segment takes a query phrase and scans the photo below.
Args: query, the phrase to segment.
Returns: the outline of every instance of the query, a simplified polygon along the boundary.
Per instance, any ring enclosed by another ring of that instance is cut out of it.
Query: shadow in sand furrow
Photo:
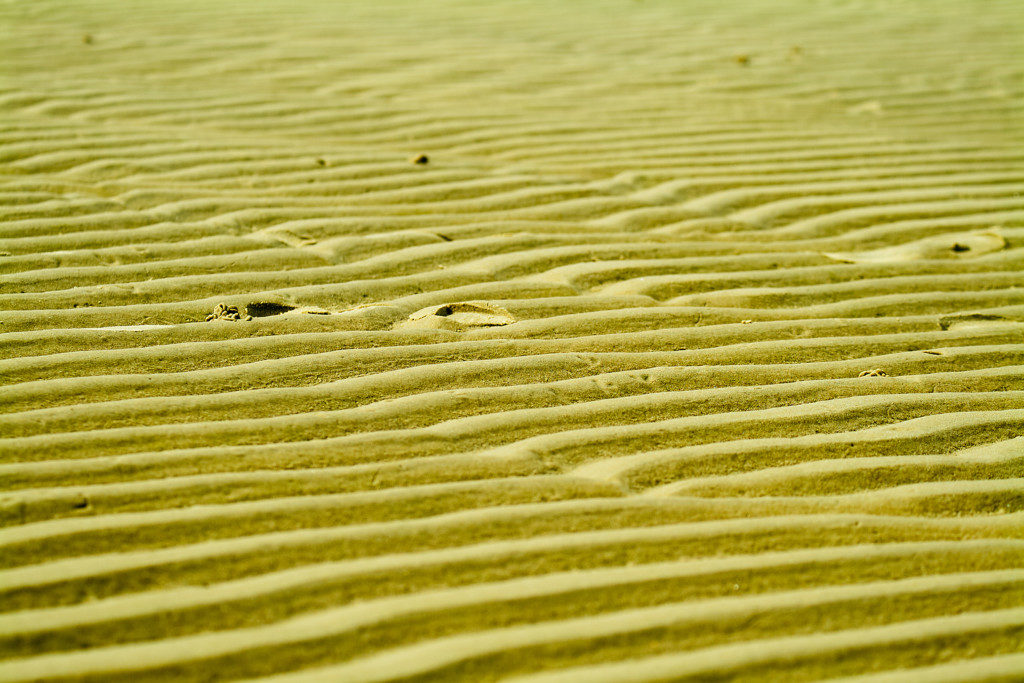
[[[860,295],[909,291],[974,291],[1011,285],[1024,264],[1024,253],[1015,249],[968,260],[917,260],[907,263],[852,263],[840,265],[825,262],[811,266],[798,265],[764,269],[755,267],[735,272],[717,270],[680,273],[640,273],[602,286],[599,291],[603,294],[643,294],[659,300],[669,300],[686,295],[702,294],[710,298],[733,289],[760,287],[789,291],[807,297],[833,292],[854,293]],[[597,267],[575,269],[587,275],[599,271]],[[836,254],[836,258],[858,259],[854,254]],[[772,307],[770,301],[750,308]],[[957,241],[948,247],[951,253]],[[972,288],[968,280],[978,283]],[[621,265],[624,271],[630,265]],[[573,284],[579,286],[579,282],[573,279]],[[891,281],[889,289],[884,284]]]
[[[858,463],[880,462],[889,456],[947,454],[968,446],[977,445],[978,449],[995,448],[999,453],[1003,447],[1013,454],[1020,446],[1015,440],[1002,445],[999,439],[1014,439],[1013,426],[1021,415],[1020,411],[1011,409],[1006,411],[950,412],[855,431],[784,438],[771,437],[640,452],[635,454],[586,464],[574,471],[581,476],[617,481],[634,490],[645,490],[648,495],[671,495],[704,481],[715,482],[719,477],[735,475],[740,482],[749,476],[754,482],[772,476],[769,472],[821,471],[824,478],[832,470],[842,473],[858,469]],[[871,488],[871,481],[860,480],[862,486]],[[828,491],[828,482],[822,481],[822,491]],[[968,457],[962,464],[970,466]]]
[[[352,632],[375,632],[390,639],[380,645],[398,646],[397,623],[417,624],[404,632],[436,637],[457,633],[471,624],[483,627],[519,623],[618,609],[645,607],[685,599],[735,595],[739,585],[743,595],[813,586],[900,579],[932,573],[1010,569],[1020,542],[989,540],[843,546],[615,567],[611,566],[559,573],[559,561],[530,570],[526,564],[511,569],[505,580],[496,582],[471,564],[451,565],[453,580],[438,582],[437,570],[428,563],[408,578],[408,586],[376,584],[377,623],[349,621]],[[183,636],[201,630],[236,629],[259,625],[262,619],[282,620],[325,605],[343,605],[352,600],[351,585],[359,579],[342,562],[317,564],[211,585],[204,592],[172,588],[116,597],[94,604],[0,615],[0,652],[8,656],[76,649],[89,642],[114,644]],[[365,577],[364,589],[374,584]],[[476,620],[466,621],[471,609]],[[357,639],[367,648],[366,637]]]
[[[730,461],[720,456],[710,460],[718,449],[716,442],[743,439],[779,439],[810,438],[819,458],[869,456],[893,438],[882,425],[898,432],[923,415],[926,424],[938,401],[924,402],[922,395],[888,395],[826,401],[812,404],[680,418],[632,425],[584,427],[545,433],[518,430],[515,441],[495,444],[488,431],[478,430],[448,448],[434,448],[433,428],[354,435],[312,446],[301,442],[292,447],[186,449],[160,454],[149,453],[65,467],[58,461],[7,467],[15,477],[57,475],[80,468],[88,476],[107,470],[106,483],[11,490],[5,497],[3,508],[8,525],[53,516],[80,516],[119,510],[141,510],[184,505],[186,500],[208,503],[368,489],[499,476],[549,473],[576,468],[575,473],[604,482],[627,477],[631,487],[654,486],[686,477],[714,475],[729,472]],[[948,452],[966,444],[1014,437],[1021,415],[1011,407],[991,411],[979,405],[971,412],[941,415],[947,424],[955,426],[913,446],[911,453]],[[799,463],[800,447],[793,451],[788,441],[746,464],[747,470]],[[818,433],[816,416],[827,411],[835,437]],[[857,446],[863,437],[850,432],[873,427],[884,435]],[[341,455],[346,445],[369,449],[368,456]],[[227,471],[217,463],[234,450],[235,457]],[[879,418],[877,406],[887,400],[893,406]],[[282,463],[282,455],[291,449],[300,459]],[[409,436],[423,442],[424,448],[409,449]],[[214,464],[199,469],[207,474],[190,474],[205,459]],[[955,394],[960,407],[969,406],[964,394]],[[188,462],[184,476],[171,476]],[[135,475],[125,474],[125,469],[135,464]],[[451,455],[455,448],[466,449],[464,454]],[[480,419],[469,418],[453,422],[471,423]],[[710,464],[694,463],[699,458],[709,459]],[[155,474],[163,475],[155,479],[137,479]],[[691,471],[681,475],[680,464]]]
[[[827,380],[845,385],[864,373],[903,378],[916,386],[936,389],[981,388],[997,376],[993,389],[1014,389],[1018,375],[1010,366],[1019,365],[1024,355],[1013,344],[1002,347],[965,347],[954,351],[918,352],[824,362],[771,365],[665,367],[657,365],[610,373],[580,358],[531,357],[532,363],[489,361],[448,363],[393,371],[306,387],[254,389],[201,395],[136,397],[124,400],[54,406],[51,399],[44,408],[21,405],[0,417],[0,425],[7,438],[121,427],[281,416],[291,414],[362,409],[367,430],[397,427],[401,418],[422,425],[424,412],[456,416],[575,404],[620,397],[715,388],[768,385],[810,380]],[[871,388],[898,393],[903,381],[876,379]],[[950,373],[963,373],[960,384],[949,384]],[[21,394],[17,384],[6,393]]]
[[[956,593],[961,604],[955,613],[988,612],[993,622],[984,628],[974,613],[975,630],[1018,633],[1024,629],[1019,604],[1024,598],[1020,589],[1021,571],[1003,570],[954,573],[843,586],[805,588],[791,591],[668,602],[662,605],[560,618],[551,613],[545,621],[543,607],[534,622],[513,626],[478,617],[462,628],[477,626],[478,631],[400,647],[386,647],[376,656],[357,655],[351,664],[337,668],[331,674],[341,680],[359,680],[381,668],[403,674],[431,672],[441,676],[447,667],[491,656],[560,644],[561,648],[548,647],[547,655],[525,657],[527,671],[560,658],[576,663],[605,659],[582,654],[587,641],[623,639],[622,645],[602,648],[606,656],[659,639],[654,651],[674,652],[712,642],[740,642],[761,637],[806,633],[828,611],[841,613],[845,627],[867,627],[942,615],[941,602]],[[229,656],[242,650],[266,650],[313,641],[323,649],[338,627],[325,629],[328,614],[313,613],[272,627],[253,627],[244,631],[211,633],[182,642],[171,640],[126,646],[119,663],[129,659],[132,665],[111,665],[111,652],[96,651],[50,656],[44,663],[43,658],[8,661],[7,668],[25,678],[34,672],[58,676],[64,672],[108,674],[170,666],[191,681],[201,669],[180,666],[181,661],[225,657],[217,667],[246,674],[277,672],[281,667],[246,665],[242,659]],[[368,604],[352,622],[365,624],[379,618]],[[305,663],[323,658],[306,655]],[[186,642],[190,656],[180,655]],[[334,620],[351,628],[350,620]],[[878,609],[887,602],[891,610]],[[480,590],[485,601],[488,591]]]
[[[433,376],[452,363],[454,375],[444,383],[454,389],[466,371],[482,374],[469,386],[522,384],[531,381],[528,368],[547,368],[532,376],[543,382],[573,376],[557,369],[562,362],[587,375],[668,365],[783,364],[844,361],[872,356],[913,351],[930,354],[935,368],[965,352],[953,349],[975,346],[1008,345],[1004,359],[1017,358],[1012,346],[1021,340],[1020,325],[997,317],[958,320],[954,315],[941,324],[937,318],[808,320],[736,323],[551,339],[471,339],[448,342],[459,333],[446,332],[445,336],[410,329],[387,340],[399,345],[375,344],[377,337],[371,334],[325,334],[302,337],[271,344],[257,340],[203,345],[209,360],[190,363],[186,346],[158,347],[151,351],[83,352],[63,357],[2,361],[9,378],[28,380],[0,388],[0,395],[8,411],[78,403],[104,402],[149,396],[192,396],[277,387],[313,386],[404,369]],[[312,350],[313,343],[341,349],[244,362],[271,347],[276,355]],[[50,363],[60,367],[65,376],[31,380]],[[214,366],[198,370],[178,370],[197,365]],[[137,370],[164,370],[157,373],[141,373]],[[108,374],[117,369],[126,374]]]
[[[797,464],[777,465],[763,469],[734,471],[727,474],[686,479],[647,491],[653,495],[692,495],[813,496],[842,495],[914,483],[972,481],[987,479],[1007,479],[1019,476],[1024,455],[1024,438],[994,442],[944,455],[916,455],[896,454],[871,456],[869,448],[855,449],[856,441],[842,450],[835,449],[836,439],[831,445],[820,439],[814,445],[814,460]],[[830,458],[831,453],[840,454],[842,458]]]
[[[989,474],[989,478],[975,479],[965,477],[952,481],[923,482],[911,484],[902,484],[866,492],[813,496],[773,496],[767,497],[780,508],[807,511],[853,512],[860,513],[926,516],[1001,515],[1013,511],[1024,510],[1024,479],[1014,476],[1020,474],[1020,462]],[[734,500],[738,496],[720,495],[715,497],[724,501]],[[757,495],[742,493],[739,498],[746,499]]]
[[[247,472],[235,477],[222,477],[211,486],[202,486],[196,477],[185,477],[186,481],[168,481],[169,487],[135,487],[84,487],[78,498],[89,497],[91,517],[35,522],[31,519],[45,519],[48,501],[55,512],[62,502],[54,498],[28,501],[21,526],[5,528],[0,535],[7,568],[34,563],[41,558],[52,559],[144,548],[170,547],[203,539],[229,538],[294,529],[318,528],[422,518],[471,509],[588,498],[617,498],[623,492],[613,484],[563,476],[529,476],[517,462],[495,463],[491,473],[476,471],[477,477],[491,475],[490,479],[467,480],[463,473],[451,473],[451,481],[376,489],[373,481],[367,491],[359,491],[343,478],[353,471],[321,469],[292,476],[285,472],[269,473]],[[234,486],[240,495],[219,504],[219,486]],[[175,483],[187,496],[178,500],[211,501],[185,507],[175,504]],[[279,495],[289,489],[289,483],[300,485],[291,496]],[[262,493],[271,497],[260,497],[259,484],[272,487]]]
[[[986,199],[954,199],[944,202],[928,202],[899,204],[882,207],[872,206],[857,208],[839,209],[830,213],[802,217],[791,222],[781,221],[777,224],[755,227],[755,231],[764,232],[773,239],[820,238],[841,235],[855,229],[865,228],[884,222],[915,220],[938,220],[1001,211],[1019,211],[1021,207],[1020,197],[997,197]]]
[[[55,291],[86,286],[136,283],[150,280],[199,275],[206,277],[225,273],[271,271],[292,271],[329,265],[329,260],[310,252],[291,248],[275,248],[267,244],[263,249],[239,251],[225,255],[196,256],[152,262],[148,259],[144,263],[79,266],[57,265],[43,269],[34,269],[5,274],[0,283],[5,294]],[[89,260],[96,262],[104,260],[94,253]]]
[[[87,600],[165,587],[218,582],[329,561],[347,560],[348,570],[372,581],[383,578],[396,590],[408,576],[426,568],[464,563],[482,568],[488,564],[513,571],[514,565],[536,568],[531,573],[676,560],[681,558],[731,555],[870,543],[899,543],[943,540],[1002,539],[1011,544],[1020,524],[1020,514],[970,517],[927,517],[816,513],[808,506],[786,509],[756,500],[601,498],[465,510],[424,518],[320,528],[298,529],[121,552],[88,555],[0,570],[6,607],[17,610],[77,604]]]
[[[452,443],[468,438],[481,443],[504,422],[503,439],[525,438],[523,429],[537,432],[591,426],[597,421],[612,419],[620,425],[700,413],[698,406],[721,412],[741,411],[743,397],[748,398],[750,411],[809,401],[887,393],[894,397],[932,390],[936,409],[942,408],[960,392],[973,390],[969,400],[992,401],[992,409],[1014,399],[1021,369],[1012,367],[887,378],[862,377],[873,370],[869,367],[850,378],[795,381],[758,387],[673,390],[670,386],[651,394],[646,387],[651,378],[631,378],[634,390],[622,398],[609,398],[599,382],[594,396],[584,392],[579,403],[571,405],[573,389],[566,387],[561,398],[555,388],[536,387],[534,393],[553,393],[551,399],[539,399],[549,407],[522,407],[522,401],[497,394],[493,407],[471,401],[473,393],[486,397],[487,391],[470,392],[463,401],[457,392],[426,397],[415,396],[391,401],[388,405],[348,408],[348,416],[328,409],[264,418],[256,425],[248,418],[207,422],[163,424],[158,401],[152,414],[153,426],[105,427],[105,423],[115,417],[96,405],[91,411],[97,416],[90,422],[87,411],[81,423],[75,417],[40,426],[29,412],[24,420],[13,414],[4,419],[12,436],[0,443],[4,461],[18,460],[18,452],[41,448],[51,456],[84,457],[76,454],[94,447],[96,455],[123,452],[138,438],[150,448],[203,444],[261,443],[332,437],[377,429],[395,431],[395,438],[383,438],[392,445],[385,450],[397,447],[397,434],[415,427],[427,430],[420,434],[424,454],[433,453],[443,440]],[[438,422],[433,410],[453,408],[453,418]],[[418,401],[428,405],[425,416],[407,410]],[[53,429],[80,428],[85,430],[53,433]],[[979,395],[985,391],[993,392],[987,399]]]
[[[911,615],[911,620],[817,634],[801,631],[789,636],[755,638],[736,644],[713,645],[714,640],[683,654],[671,652],[639,659],[631,657],[633,651],[624,652],[616,658],[623,661],[602,665],[576,667],[567,662],[550,674],[523,675],[507,679],[519,683],[553,683],[599,677],[603,680],[625,680],[625,675],[659,677],[671,672],[675,676],[728,675],[732,681],[756,681],[765,676],[810,680],[842,676],[852,671],[870,673],[880,668],[879,662],[896,669],[912,668],[946,657],[963,658],[1007,655],[1015,651],[1014,642],[1024,635],[1020,607],[1004,609],[993,606],[982,611],[946,616]],[[288,682],[302,680],[301,673],[280,678]],[[323,669],[329,677],[339,669]],[[519,662],[523,653],[515,653]],[[426,679],[409,677],[409,681]],[[878,624],[877,618],[867,623]],[[314,677],[322,672],[312,671]]]
[[[807,588],[752,596],[733,596],[687,601],[673,601],[657,606],[560,619],[541,614],[535,623],[487,628],[490,619],[476,619],[462,627],[480,630],[400,647],[384,647],[380,654],[367,656],[352,648],[347,653],[355,660],[329,672],[339,680],[362,680],[381,669],[403,674],[447,675],[453,669],[470,669],[491,656],[510,661],[513,653],[527,666],[512,667],[511,671],[543,668],[559,661],[576,664],[611,660],[636,648],[657,652],[677,652],[713,643],[755,641],[760,638],[814,633],[812,624],[837,611],[847,629],[931,618],[943,621],[943,601],[958,595],[958,614],[971,615],[974,630],[1002,635],[994,640],[1005,648],[1013,634],[1024,632],[1020,571],[1002,570],[865,582],[858,585]],[[8,680],[23,680],[42,673],[50,677],[81,673],[104,674],[114,681],[127,677],[129,671],[170,666],[176,675],[191,681],[214,657],[219,669],[245,674],[271,673],[289,668],[299,661],[308,664],[339,659],[334,651],[327,657],[328,639],[337,628],[324,628],[325,615],[313,614],[271,627],[253,627],[244,631],[211,633],[182,642],[172,640],[128,646],[112,667],[111,652],[69,653],[58,657],[9,661],[5,668],[16,675]],[[301,660],[286,657],[230,657],[241,650],[269,652],[309,641],[313,650],[324,652],[319,658],[308,651]],[[597,657],[585,654],[596,642],[608,642]],[[510,671],[490,661],[485,669]],[[205,662],[189,667],[182,662],[201,659]],[[992,619],[988,626],[978,623],[983,615]],[[249,663],[275,661],[278,666]],[[928,639],[926,631],[913,640]],[[181,655],[187,643],[190,657]],[[534,656],[522,656],[532,649],[537,651]],[[356,621],[372,621],[371,614]]]
[[[218,478],[205,476],[221,472],[234,472],[226,479],[274,482],[269,472],[284,470],[281,481],[303,482],[307,494],[314,485],[335,493],[342,484],[348,490],[373,489],[461,479],[550,472],[550,466],[526,452],[512,457],[481,459],[474,453],[441,455],[357,465],[338,453],[339,438],[253,446],[219,446],[177,449],[81,459],[11,463],[0,466],[0,470],[11,487],[42,489],[59,506],[55,511],[77,516],[97,514],[102,500],[94,494],[88,507],[81,507],[83,486],[113,484],[113,493],[131,491],[126,482],[152,480],[142,485],[152,490],[187,488],[194,482],[216,482]],[[678,482],[685,486],[685,478],[749,472],[756,469],[781,467],[817,460],[870,458],[948,453],[972,444],[989,444],[994,439],[1013,437],[1021,412],[1019,410],[958,412],[926,416],[856,431],[785,437],[742,438],[720,443],[715,441],[665,450],[645,451],[588,463],[575,470],[581,477],[613,482],[634,490],[662,486],[670,494]],[[24,523],[30,509],[26,506],[8,506]],[[76,486],[60,488],[72,476]],[[662,493],[662,488],[652,488],[650,494]],[[138,508],[140,501],[128,497]],[[175,477],[164,485],[161,479]]]
[[[38,311],[55,321],[74,317],[70,310],[85,306],[97,313],[106,310],[108,319],[118,315],[112,310],[144,299],[151,318],[188,322],[185,313],[218,297],[231,302],[246,298],[283,297],[312,304],[340,306],[342,311],[367,300],[401,306],[412,296],[419,300],[451,298],[452,293],[445,291],[478,283],[496,287],[491,273],[481,273],[474,262],[466,264],[455,263],[441,274],[420,267],[396,265],[395,271],[408,273],[378,279],[371,277],[381,271],[373,265],[339,266],[205,274],[22,293],[8,293],[20,286],[13,282],[0,297],[0,303],[9,311]],[[792,285],[784,270],[745,272],[723,274],[715,271],[687,276],[662,276],[661,290],[701,293],[701,298],[672,297],[670,305],[719,305],[754,308],[789,308],[846,298],[907,292],[985,291],[1005,287],[1012,290],[1021,282],[1019,260],[1001,257],[981,264],[923,264],[918,268],[892,266],[893,277],[868,279],[882,268],[856,265],[798,269],[792,280],[809,284]],[[508,282],[509,296],[526,287],[545,288],[554,296],[575,294],[572,288],[539,277],[514,282],[498,276],[493,278]],[[728,298],[735,295],[728,287],[738,282],[777,285],[750,302],[734,303]],[[641,277],[638,283],[609,286],[610,294],[630,294],[658,287]],[[277,260],[298,266],[308,264],[308,259],[288,256]],[[508,264],[509,277],[531,274],[520,266]],[[10,314],[4,316],[12,328],[22,321]],[[425,290],[437,292],[428,296],[414,294]],[[486,265],[504,271],[500,262]],[[332,284],[347,279],[353,286]],[[299,289],[293,282],[310,280]],[[26,287],[32,289],[46,284],[40,283]],[[31,314],[17,317],[31,320]],[[830,284],[810,284],[824,280]]]

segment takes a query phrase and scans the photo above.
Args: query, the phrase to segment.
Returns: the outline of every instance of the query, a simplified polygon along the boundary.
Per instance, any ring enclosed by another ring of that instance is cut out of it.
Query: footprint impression
[[[411,314],[407,320],[398,324],[395,329],[442,329],[459,332],[481,327],[487,327],[507,325],[515,322],[514,316],[502,307],[491,304],[483,303],[460,302],[427,307]]]

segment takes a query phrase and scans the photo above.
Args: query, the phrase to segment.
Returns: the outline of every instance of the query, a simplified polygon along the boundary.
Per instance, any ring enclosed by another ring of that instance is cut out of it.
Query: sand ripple
[[[982,680],[1024,679],[1024,105],[1020,4],[1009,0],[713,2],[709,0],[330,2],[323,0],[134,3],[37,0],[1,3],[0,153],[0,681],[137,681],[254,679],[358,681]]]

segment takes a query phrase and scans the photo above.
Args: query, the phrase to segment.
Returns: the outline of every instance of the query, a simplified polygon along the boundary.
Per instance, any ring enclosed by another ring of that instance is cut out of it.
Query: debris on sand
[[[970,259],[1007,249],[1009,245],[1005,237],[997,227],[988,230],[943,234],[936,235],[897,245],[859,252],[841,252],[823,253],[827,258],[845,263],[902,263],[925,260]]]
[[[415,164],[424,165],[429,164],[429,157],[425,154],[419,154],[410,158],[410,162]]]
[[[865,370],[859,373],[858,377],[883,377],[888,375],[884,370],[876,368],[876,369]]]
[[[237,306],[228,306],[224,304],[218,304],[210,315],[205,318],[207,322],[216,320],[239,321],[247,321],[252,320],[252,316],[241,312]]]

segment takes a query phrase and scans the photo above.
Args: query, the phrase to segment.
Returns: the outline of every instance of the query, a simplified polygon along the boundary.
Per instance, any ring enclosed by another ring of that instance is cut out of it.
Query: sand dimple
[[[464,331],[476,328],[503,326],[515,322],[514,316],[502,307],[493,304],[483,303],[459,302],[426,307],[411,314],[407,321],[399,324],[395,329],[442,329],[454,331]]]
[[[275,678],[282,681],[1024,680],[1024,163],[1018,66],[1024,15],[1012,0],[908,2],[654,0],[553,2],[255,0],[248,3],[41,0],[2,4],[0,179],[0,681],[201,681]]]
[[[929,259],[958,258],[974,258],[1005,249],[1008,245],[1007,241],[997,230],[969,233],[940,235],[892,247],[887,247],[859,253],[831,253],[825,255],[838,261],[850,263],[889,263]]]

